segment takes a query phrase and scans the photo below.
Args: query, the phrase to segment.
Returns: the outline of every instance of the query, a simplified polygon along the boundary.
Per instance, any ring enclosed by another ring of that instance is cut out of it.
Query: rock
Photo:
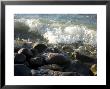
[[[29,64],[30,68],[35,69],[36,69],[41,66],[45,65],[46,62],[45,61],[43,57],[34,57],[36,58],[32,58],[29,60]]]
[[[38,51],[32,48],[31,51],[33,55],[32,57],[36,57],[38,55]]]
[[[16,54],[14,58],[14,64],[23,64],[26,60],[26,56],[22,54]]]
[[[48,47],[45,51],[45,53],[49,53],[49,52],[53,53],[54,51],[55,50],[51,47]]]
[[[67,51],[70,52],[74,52],[73,48],[70,46],[66,46],[66,45],[62,47],[63,50],[67,52]]]
[[[18,54],[22,54],[21,53],[25,55],[29,55],[32,56],[33,55],[31,51],[32,50],[30,50],[26,48],[21,48],[18,52]]]
[[[15,64],[14,67],[14,76],[31,76],[32,74],[31,75],[31,70],[26,66],[23,64]]]
[[[72,71],[70,72],[77,72],[78,73],[82,76],[88,76],[92,75],[90,76],[94,75],[92,74],[90,69],[88,67],[81,63],[77,60],[73,60],[70,65],[66,68],[65,67],[64,71],[68,72]]]
[[[78,52],[76,52],[76,59],[82,62],[88,62],[92,63],[95,62],[96,59],[89,57]]]
[[[55,53],[50,53],[49,52],[48,57],[47,63],[52,64],[65,65],[66,65],[70,64],[70,60],[65,56],[63,54]]]
[[[19,53],[17,52],[21,49],[18,47],[14,47],[14,53]]]
[[[44,44],[36,44],[32,47],[38,51],[38,53],[40,53],[44,52],[47,48],[48,47]]]
[[[21,48],[18,52],[18,54],[24,54],[26,57],[27,62],[33,55],[31,51],[32,50],[30,50],[26,48]]]

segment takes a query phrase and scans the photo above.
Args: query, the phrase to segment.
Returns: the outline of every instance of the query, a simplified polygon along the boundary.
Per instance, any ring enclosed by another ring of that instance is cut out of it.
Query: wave
[[[50,20],[49,21],[44,19],[40,20],[42,19],[26,19],[23,18],[19,19],[15,19],[15,21],[24,22],[29,26],[31,31],[34,30],[36,30],[40,32],[42,36],[48,40],[48,43],[55,44],[62,43],[69,44],[74,43],[80,41],[84,43],[85,44],[89,44],[93,46],[96,46],[97,44],[97,34],[96,30],[89,28],[85,25],[81,24],[74,24],[70,21],[64,22],[63,23],[58,21]]]

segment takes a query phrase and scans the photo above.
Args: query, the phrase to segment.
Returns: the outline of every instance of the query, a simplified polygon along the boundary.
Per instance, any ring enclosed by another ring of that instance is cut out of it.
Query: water
[[[15,14],[14,19],[15,17],[15,22],[17,21],[26,23],[30,28],[30,31],[36,30],[37,31],[45,38],[48,40],[48,43],[55,44],[62,43],[69,44],[74,43],[78,41],[82,41],[85,44],[89,44],[96,47],[97,43],[97,30],[96,32],[97,24],[97,15],[93,14],[38,14],[40,15],[32,14]]]

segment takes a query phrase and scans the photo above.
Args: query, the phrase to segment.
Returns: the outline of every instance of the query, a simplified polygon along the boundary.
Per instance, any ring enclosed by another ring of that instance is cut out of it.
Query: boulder
[[[15,64],[14,67],[14,76],[31,76],[32,74],[31,75],[31,70],[26,66],[23,64]]]
[[[69,63],[72,62],[68,59],[69,58],[63,55],[64,54],[54,53],[50,53],[49,52],[48,57],[47,63],[52,64],[65,65],[71,64]]]
[[[82,62],[88,62],[92,63],[95,62],[96,59],[90,57],[85,55],[78,52],[76,52],[75,57],[76,55],[76,59]]]
[[[34,57],[36,58],[32,58],[27,62],[29,63],[29,67],[33,69],[36,69],[41,66],[45,65],[46,62],[45,61],[43,57]]]
[[[72,71],[70,72],[76,72],[80,74],[82,76],[92,76],[93,74],[89,68],[82,63],[77,60],[73,60],[70,65],[66,68],[65,67],[64,71],[68,72]]]
[[[33,48],[31,48],[31,51],[33,55],[32,57],[35,57],[39,54],[38,51]]]
[[[14,64],[23,64],[26,60],[26,56],[23,54],[16,54],[14,58]]]
[[[33,54],[30,49],[25,48],[21,48],[18,52],[18,54],[24,54],[26,57],[27,62],[33,55]]]
[[[32,47],[38,51],[38,53],[40,53],[44,52],[47,48],[48,47],[44,44],[36,44]]]

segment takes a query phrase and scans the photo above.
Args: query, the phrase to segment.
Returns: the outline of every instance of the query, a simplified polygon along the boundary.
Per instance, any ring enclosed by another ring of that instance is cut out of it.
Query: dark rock
[[[46,62],[45,61],[43,57],[34,57],[36,58],[31,58],[28,63],[29,63],[30,68],[35,69],[36,69],[41,66],[44,65],[45,65]]]
[[[14,76],[31,76],[32,74],[31,75],[31,70],[26,66],[23,64],[15,64],[14,67]]]
[[[26,48],[21,48],[18,52],[18,54],[22,54],[21,53],[25,55],[26,57],[27,62],[33,55],[31,51],[32,50],[30,50]]]
[[[91,63],[95,62],[96,59],[89,57],[78,52],[76,52],[76,59],[82,62],[91,62]]]
[[[14,58],[14,64],[23,64],[26,60],[26,56],[22,54],[16,54]]]
[[[47,53],[51,52],[52,54],[54,52],[54,48],[50,47],[49,47],[44,51]]]
[[[70,64],[70,60],[65,56],[63,54],[55,53],[50,53],[49,52],[48,57],[47,63],[52,64],[65,65],[66,65]]]
[[[14,47],[14,53],[19,53],[17,52],[21,49],[18,47]]]
[[[44,44],[37,44],[32,47],[35,49],[40,53],[44,52],[47,48],[48,47]]]
[[[92,74],[89,68],[82,63],[78,62],[80,61],[73,60],[71,64],[66,68],[65,69],[64,71],[68,72],[72,71],[70,72],[76,72],[80,74],[82,76],[88,76],[92,75]]]
[[[38,55],[38,51],[32,48],[31,51],[33,54],[32,58],[33,57],[36,57]]]

